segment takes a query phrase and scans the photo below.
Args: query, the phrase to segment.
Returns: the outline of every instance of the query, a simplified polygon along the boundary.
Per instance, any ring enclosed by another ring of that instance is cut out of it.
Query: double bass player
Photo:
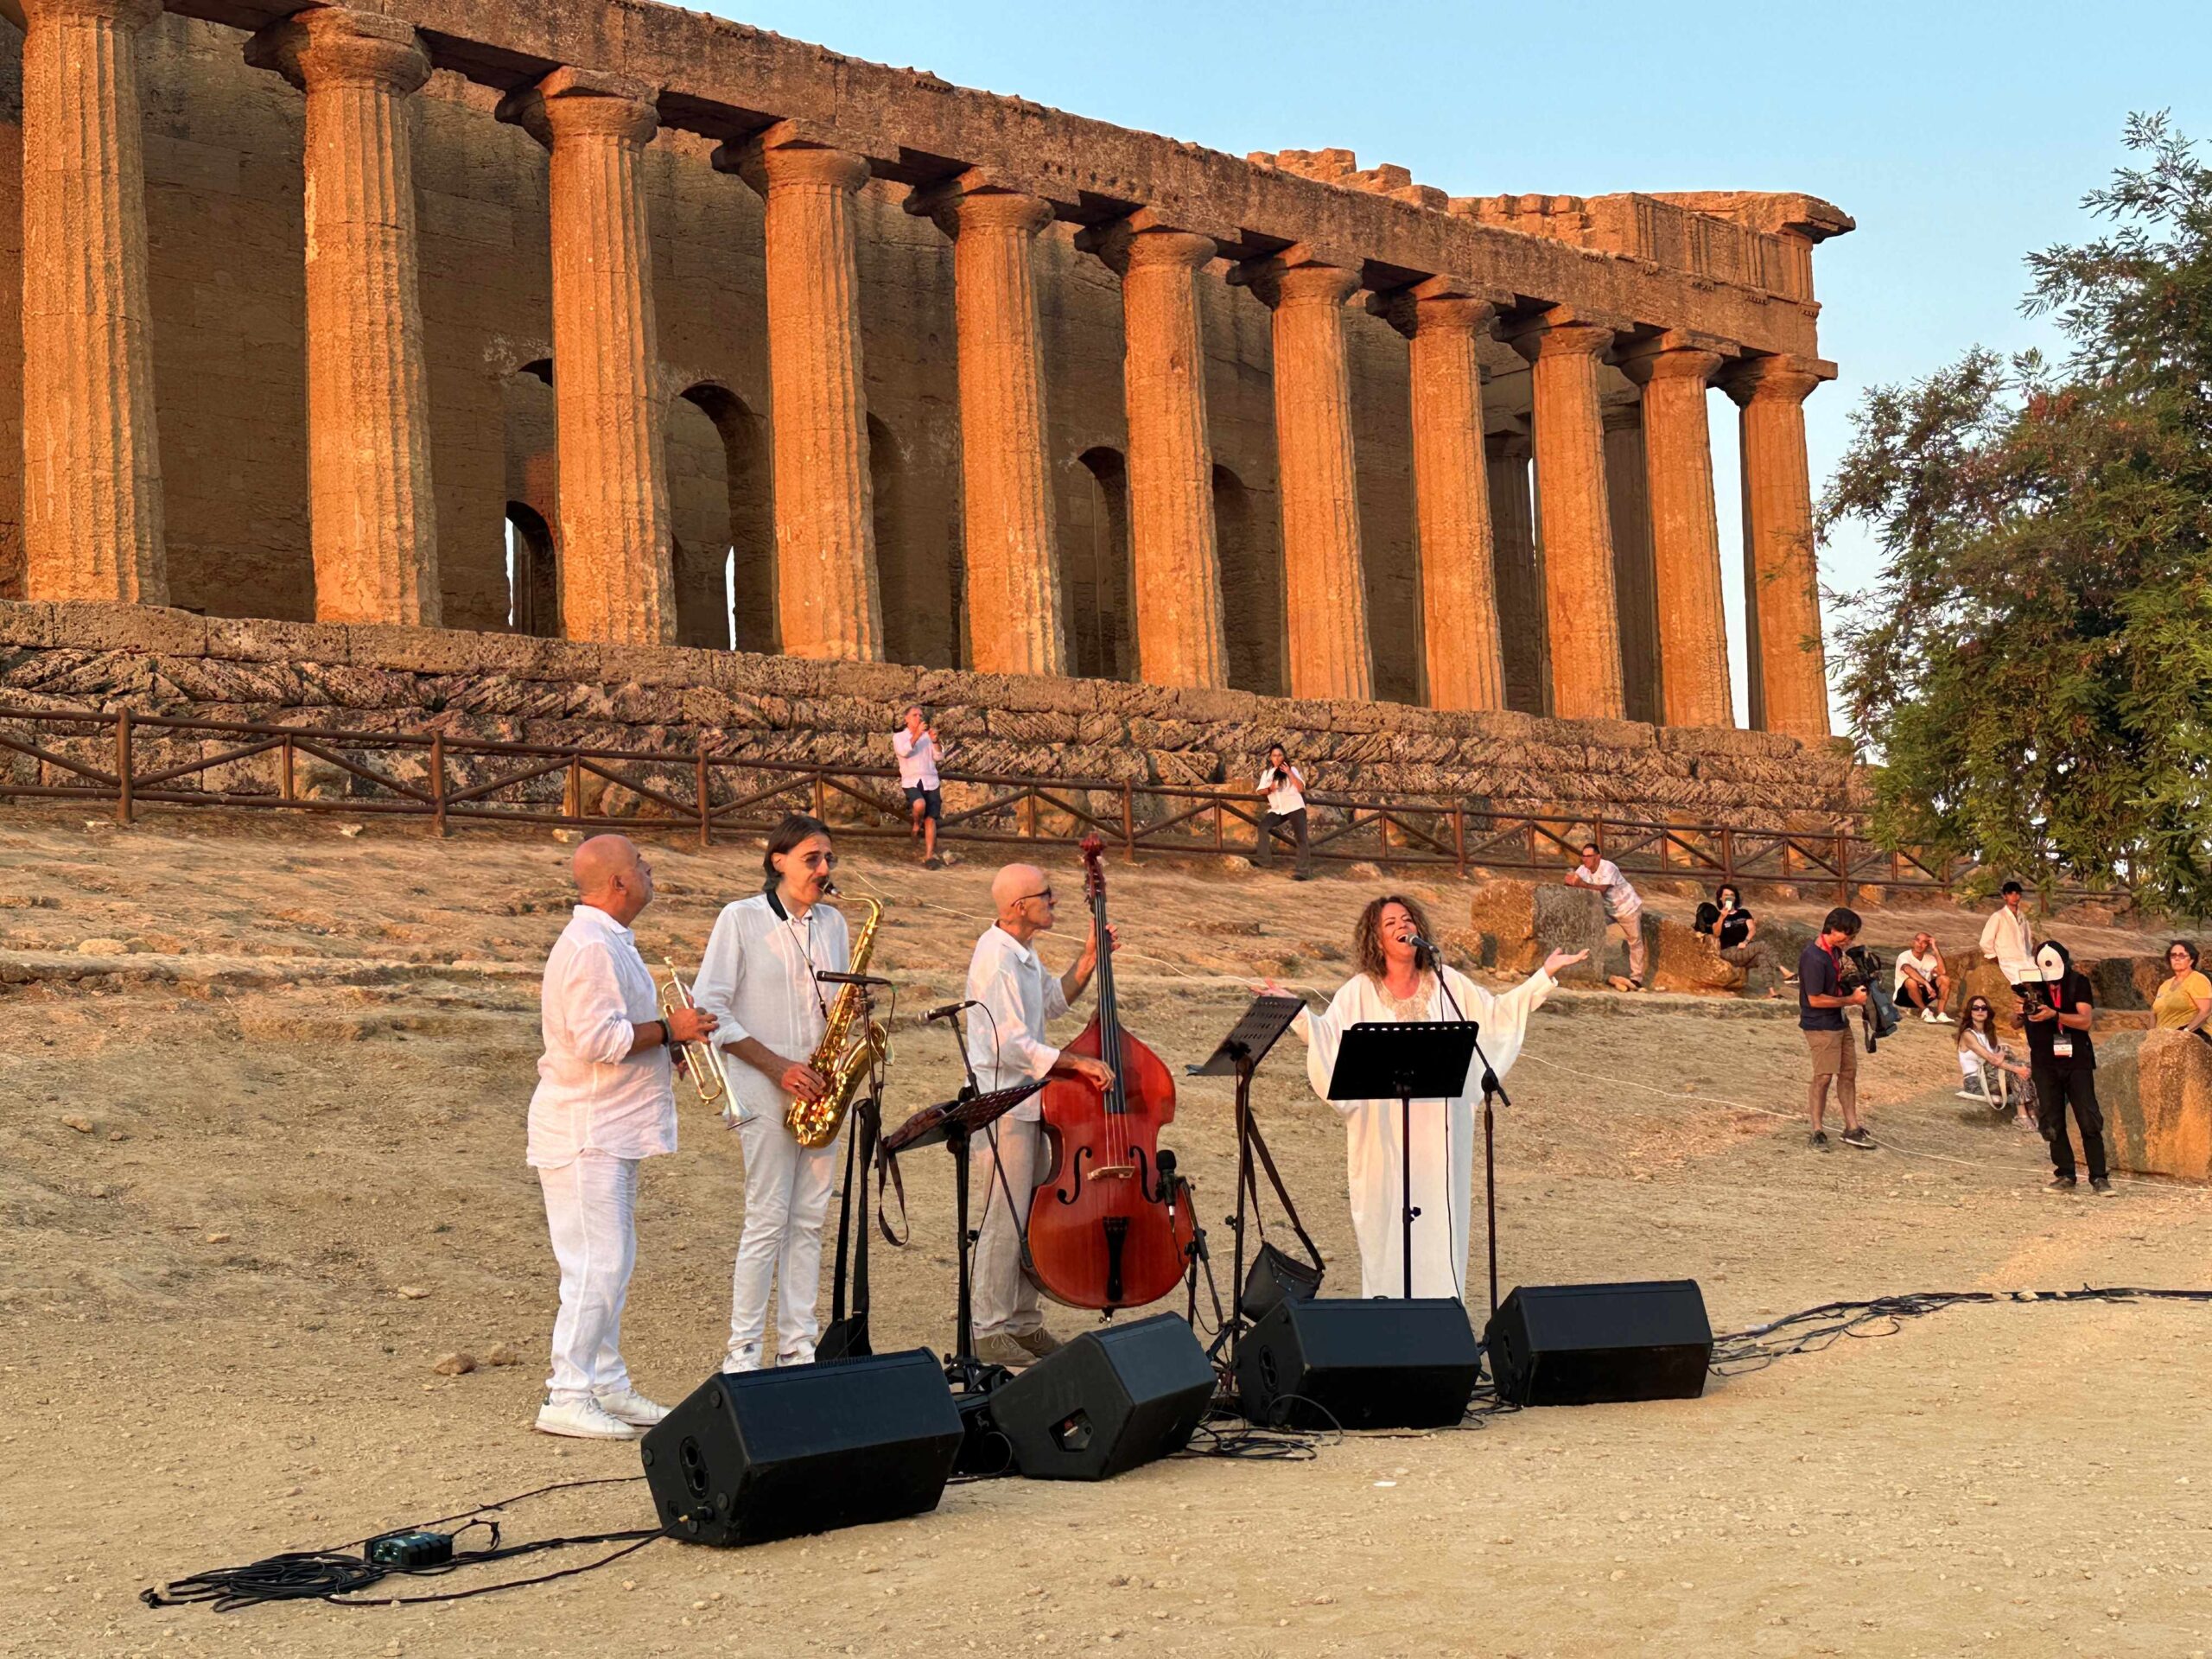
[[[986,1092],[1051,1076],[1076,1077],[1104,1089],[1112,1086],[1113,1071],[1100,1059],[1064,1053],[1045,1041],[1048,1020],[1068,1014],[1096,972],[1100,941],[1094,925],[1076,963],[1057,977],[1046,969],[1033,945],[1036,937],[1055,926],[1055,894],[1046,872],[1030,864],[1010,864],[995,876],[990,893],[996,919],[975,946],[967,979],[967,1049],[981,1089]],[[1038,1290],[1022,1270],[1021,1232],[1033,1195],[1046,1172],[1040,1104],[1033,1096],[993,1127],[977,1164],[985,1205],[976,1248],[973,1312],[977,1359],[1016,1369],[1052,1353],[1060,1344],[1043,1325]]]

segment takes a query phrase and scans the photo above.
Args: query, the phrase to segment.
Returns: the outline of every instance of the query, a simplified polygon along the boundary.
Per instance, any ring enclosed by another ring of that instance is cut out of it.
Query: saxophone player
[[[714,1040],[735,1064],[728,1067],[744,1160],[745,1209],[734,1273],[731,1323],[724,1372],[758,1370],[768,1354],[779,1366],[811,1362],[821,1328],[816,1313],[823,1227],[834,1178],[835,1146],[802,1147],[785,1123],[790,1102],[821,1098],[829,1082],[809,1064],[828,1025],[830,998],[814,976],[817,970],[849,971],[850,944],[847,922],[824,899],[836,861],[828,828],[811,816],[792,813],[767,838],[762,893],[724,906],[714,925],[693,988],[697,1007],[714,1017]],[[775,1344],[765,1348],[772,1285],[778,1301]]]

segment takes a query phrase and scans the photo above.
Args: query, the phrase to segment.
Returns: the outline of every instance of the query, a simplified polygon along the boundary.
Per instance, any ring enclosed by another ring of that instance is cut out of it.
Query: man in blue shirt
[[[1821,1152],[1831,1149],[1823,1122],[1831,1077],[1844,1122],[1843,1143],[1855,1149],[1874,1151],[1877,1144],[1859,1121],[1856,1096],[1856,1053],[1844,1009],[1866,1005],[1868,992],[1863,988],[1847,994],[1841,989],[1840,962],[1844,950],[1861,930],[1861,918],[1851,909],[1839,906],[1827,914],[1821,933],[1802,951],[1799,967],[1800,1022],[1813,1062],[1808,1097],[1811,1125],[1809,1145]]]

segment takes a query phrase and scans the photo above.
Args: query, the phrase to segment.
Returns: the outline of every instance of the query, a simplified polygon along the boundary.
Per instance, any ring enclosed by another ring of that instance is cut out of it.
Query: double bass
[[[1106,1059],[1115,1076],[1109,1089],[1077,1077],[1052,1077],[1041,1093],[1041,1116],[1052,1160],[1047,1176],[1034,1193],[1027,1220],[1026,1271],[1042,1293],[1068,1306],[1102,1310],[1144,1306],[1170,1294],[1185,1274],[1195,1231],[1195,1220],[1170,1153],[1164,1173],[1157,1144],[1160,1131],[1175,1115],[1173,1075],[1152,1050],[1121,1026],[1117,1012],[1107,916],[1103,839],[1092,834],[1081,843],[1086,895],[1098,939],[1096,1013],[1064,1053]]]

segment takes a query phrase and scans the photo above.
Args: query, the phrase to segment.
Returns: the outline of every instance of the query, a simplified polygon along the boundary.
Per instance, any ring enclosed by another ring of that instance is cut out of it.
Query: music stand
[[[1255,1068],[1306,1007],[1303,1000],[1295,996],[1265,995],[1257,997],[1205,1063],[1187,1068],[1191,1076],[1236,1076],[1234,1121],[1238,1155],[1236,1207],[1233,1220],[1232,1312],[1216,1343],[1217,1349],[1225,1341],[1233,1364],[1243,1321],[1242,1308],[1247,1217],[1247,1191],[1253,1184],[1249,1088]]]
[[[958,1283],[955,1350],[947,1364],[948,1378],[958,1377],[970,1391],[980,1387],[972,1332],[971,1242],[969,1227],[971,1135],[992,1124],[1044,1088],[1044,1079],[1035,1079],[989,1094],[976,1095],[965,1085],[957,1099],[920,1109],[883,1139],[883,1152],[889,1156],[941,1141],[950,1149],[955,1166],[957,1246]]]
[[[1410,1106],[1414,1097],[1451,1100],[1463,1092],[1475,1054],[1479,1027],[1474,1020],[1397,1022],[1363,1021],[1344,1032],[1326,1097],[1334,1100],[1370,1100],[1397,1097],[1401,1105],[1402,1159],[1402,1257],[1404,1297],[1413,1298],[1412,1228],[1418,1211],[1411,1201]]]

